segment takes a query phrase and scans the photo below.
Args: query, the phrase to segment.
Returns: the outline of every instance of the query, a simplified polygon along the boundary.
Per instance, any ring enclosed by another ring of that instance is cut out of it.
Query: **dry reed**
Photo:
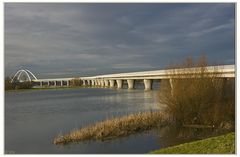
[[[130,134],[154,128],[154,127],[163,126],[167,124],[167,120],[166,116],[159,112],[145,112],[141,113],[133,114],[117,118],[110,119],[100,122],[98,122],[93,125],[88,126],[80,129],[71,131],[69,134],[63,135],[58,135],[54,140],[54,144],[65,144],[87,140],[106,140],[124,136],[131,135]]]

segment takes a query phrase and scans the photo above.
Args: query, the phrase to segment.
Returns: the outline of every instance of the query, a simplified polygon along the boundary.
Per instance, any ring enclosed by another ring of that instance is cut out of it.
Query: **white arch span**
[[[24,73],[27,75],[28,81],[37,80],[38,80],[36,76],[30,71],[26,69],[25,70],[21,69],[22,70],[18,70],[13,77],[11,81],[12,83],[15,79],[20,80],[21,75]],[[33,77],[33,79],[30,78]]]
[[[34,80],[39,80],[37,78],[30,70],[26,69],[25,70],[33,76]]]

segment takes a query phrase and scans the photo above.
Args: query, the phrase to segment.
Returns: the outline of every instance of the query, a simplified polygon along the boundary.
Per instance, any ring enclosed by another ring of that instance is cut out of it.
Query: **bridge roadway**
[[[143,80],[144,84],[145,90],[149,90],[152,89],[152,84],[153,80],[160,80],[167,79],[171,82],[172,79],[176,73],[178,74],[182,74],[183,76],[181,77],[185,77],[187,78],[191,77],[191,74],[196,73],[194,72],[199,71],[199,68],[184,68],[182,69],[176,69],[160,70],[150,71],[136,72],[122,73],[114,74],[100,75],[88,77],[67,78],[45,79],[31,80],[34,82],[39,82],[41,87],[45,82],[49,87],[52,83],[54,87],[55,86],[69,86],[69,82],[73,79],[77,79],[82,81],[82,85],[85,86],[92,86],[109,87],[114,88],[117,84],[117,88],[122,88],[123,86],[123,81],[125,81],[126,80],[128,85],[128,89],[133,89],[136,80]],[[219,77],[224,78],[226,79],[229,78],[234,78],[235,76],[235,66],[233,65],[220,65],[218,66],[208,66],[206,72],[210,74],[220,74],[215,76]]]

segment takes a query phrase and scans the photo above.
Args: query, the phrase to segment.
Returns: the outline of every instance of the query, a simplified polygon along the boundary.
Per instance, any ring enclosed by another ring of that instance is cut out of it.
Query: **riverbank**
[[[187,143],[167,148],[165,148],[151,152],[149,153],[154,154],[234,154],[235,152],[235,133],[233,132],[227,134],[215,137],[213,137],[197,141]]]
[[[70,143],[83,141],[88,140],[108,140],[129,135],[135,133],[143,131],[152,129],[153,128],[165,126],[167,125],[167,121],[166,116],[159,112],[145,112],[141,113],[133,114],[123,117],[110,119],[100,122],[94,124],[77,130],[74,130],[69,133],[65,135],[59,135],[55,138],[53,142],[57,145],[60,144],[66,144]]]

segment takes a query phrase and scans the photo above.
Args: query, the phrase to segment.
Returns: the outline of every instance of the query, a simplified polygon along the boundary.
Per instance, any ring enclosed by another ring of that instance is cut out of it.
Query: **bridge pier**
[[[122,86],[123,82],[122,84],[123,80],[118,79],[117,81],[116,79],[117,84],[117,88],[120,88],[118,89],[122,88]]]
[[[95,80],[97,81],[97,86],[100,86],[100,81],[99,80]]]
[[[95,85],[98,86],[99,84],[98,80],[95,80]]]
[[[94,80],[95,84],[96,87],[98,84],[97,80]]]
[[[169,79],[169,83],[172,90],[173,88],[173,79]]]
[[[109,81],[108,80],[104,80],[104,84],[107,88],[109,85]]]
[[[90,86],[91,84],[90,80],[87,80],[87,85]]]
[[[97,80],[94,80],[95,84],[96,87],[98,84]]]
[[[144,82],[145,90],[151,90],[152,88],[152,80],[148,79],[144,79]]]
[[[97,85],[97,80],[94,80],[94,85],[97,86],[98,84]]]
[[[100,80],[100,83],[103,88],[104,85],[104,80]]]
[[[97,82],[99,87],[100,85],[101,87],[101,81],[99,80]]]
[[[169,79],[169,81],[171,93],[173,96],[174,92],[173,94],[174,88],[174,83],[173,79]]]
[[[40,81],[40,85],[42,88],[43,84],[42,81]]]
[[[110,80],[110,87],[113,88],[114,86],[115,80]]]
[[[81,80],[83,81],[83,84],[81,85],[85,86],[86,84],[85,80]]]
[[[129,80],[131,79],[127,80],[128,85],[128,89],[134,89],[134,80],[133,79]]]
[[[96,87],[98,84],[97,80],[94,80],[95,84]]]
[[[95,84],[94,80],[91,80],[91,85],[94,86]]]

